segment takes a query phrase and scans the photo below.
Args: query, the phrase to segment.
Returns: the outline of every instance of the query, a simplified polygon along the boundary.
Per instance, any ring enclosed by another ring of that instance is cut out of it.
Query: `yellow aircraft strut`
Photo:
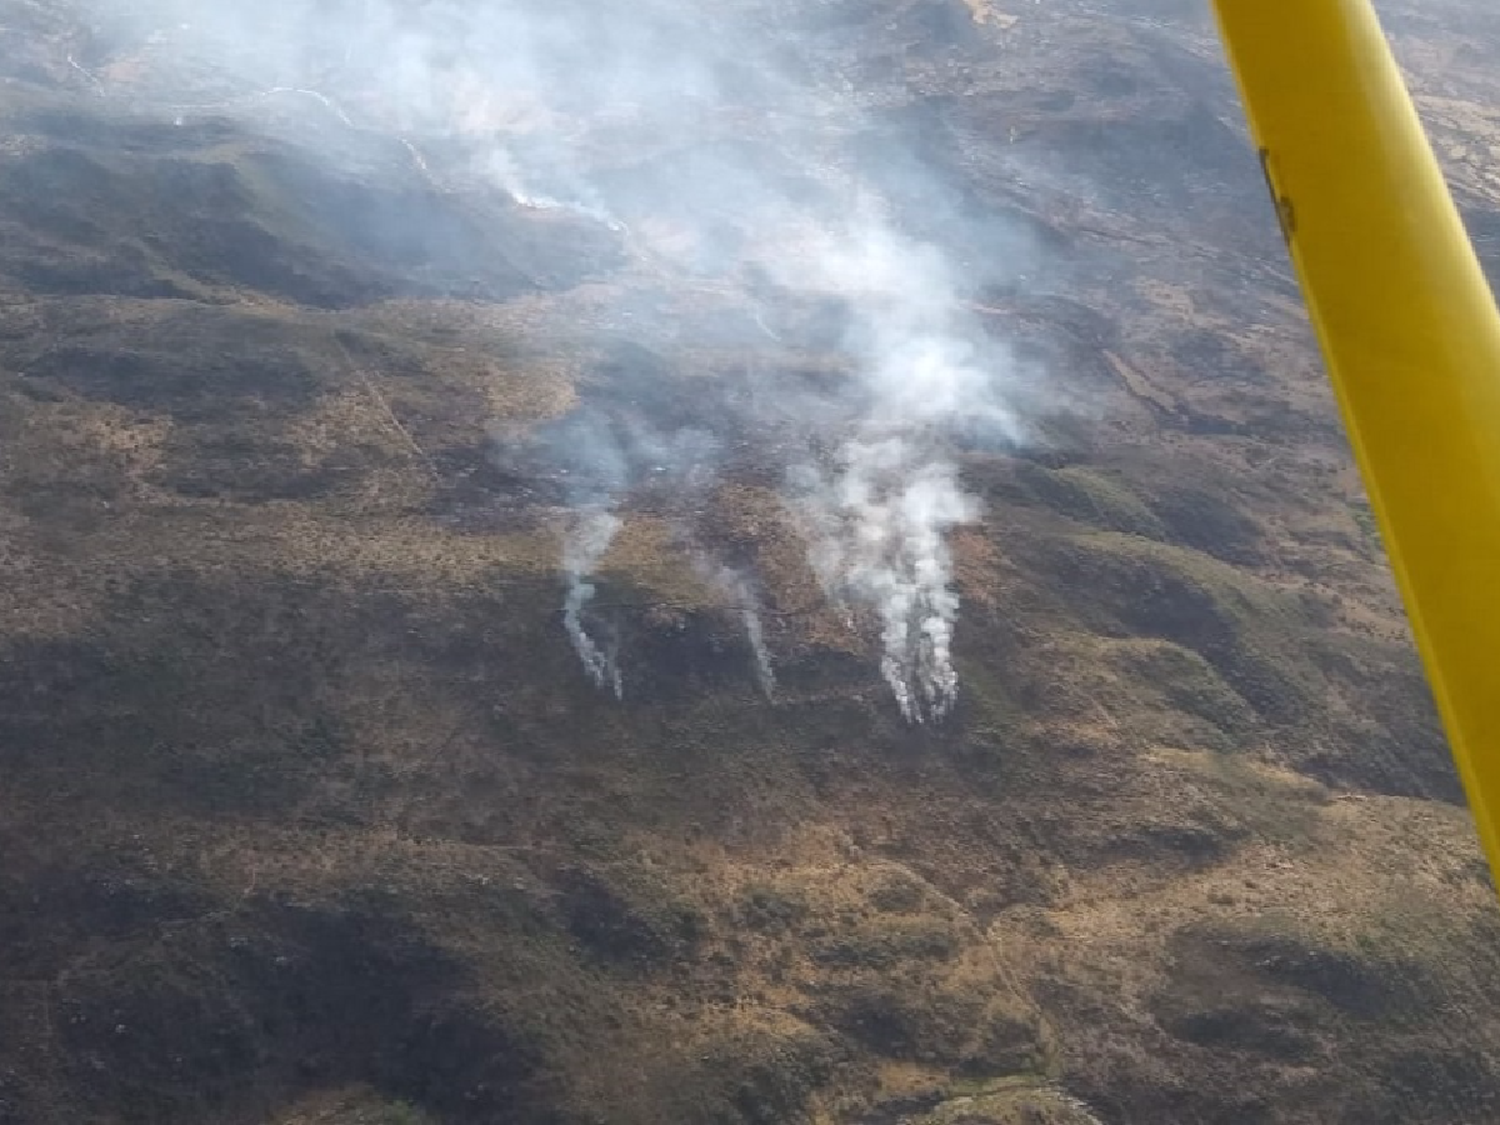
[[[1500,316],[1369,0],[1215,0],[1223,36],[1296,269],[1488,858],[1500,882],[1500,471]]]

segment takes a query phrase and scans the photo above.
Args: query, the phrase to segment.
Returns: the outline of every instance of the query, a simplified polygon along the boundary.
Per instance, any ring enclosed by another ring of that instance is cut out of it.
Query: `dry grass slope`
[[[430,188],[389,138],[344,138],[371,174],[345,178],[222,117],[177,129],[103,99],[67,59],[88,40],[64,6],[0,3],[0,762],[0,1121],[29,1125],[452,1125],[513,1120],[531,1125],[1085,1125],[1469,1123],[1493,1118],[1500,1085],[1500,917],[1291,290],[1212,40],[1194,5],[1133,0],[1105,18],[1091,7],[885,1],[815,14],[873,85],[872,131],[910,137],[982,207],[1025,226],[1061,265],[1030,294],[996,292],[976,312],[1063,381],[1079,409],[1045,423],[1052,443],[1022,456],[967,448],[963,469],[987,514],[956,537],[964,695],[951,723],[923,730],[901,724],[875,672],[870,630],[827,609],[777,491],[773,427],[735,444],[692,532],[761,576],[781,689],[763,700],[734,607],[691,566],[678,497],[643,491],[601,568],[599,601],[631,659],[623,704],[592,691],[559,629],[558,538],[568,490],[529,438],[584,404],[713,424],[752,364],[768,378],[835,386],[849,371],[819,336],[820,309],[788,304],[763,348],[746,350],[743,278],[690,281],[597,226]],[[1483,61],[1500,32],[1483,12],[1392,3],[1395,29],[1481,242],[1500,209],[1491,138],[1500,92]],[[632,340],[612,317],[633,300],[724,329],[683,345]],[[645,144],[600,155],[601,175],[654,176]],[[610,398],[627,369],[652,403]]]

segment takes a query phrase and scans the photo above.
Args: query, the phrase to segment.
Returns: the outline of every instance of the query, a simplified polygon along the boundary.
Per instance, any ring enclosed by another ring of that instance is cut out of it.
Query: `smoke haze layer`
[[[569,480],[562,566],[567,582],[562,621],[589,678],[618,695],[627,677],[588,619],[595,574],[628,513],[631,490],[662,475],[699,491],[735,434],[785,422],[793,437],[777,446],[785,498],[807,535],[808,560],[828,596],[880,643],[879,666],[902,714],[913,722],[946,715],[958,695],[952,643],[960,612],[948,535],[980,512],[953,462],[958,435],[1014,444],[1027,436],[1019,405],[1031,395],[1011,354],[964,310],[979,285],[1024,272],[1024,245],[998,225],[985,225],[983,246],[1016,251],[954,266],[948,247],[909,232],[886,188],[898,184],[903,214],[922,212],[925,228],[957,223],[961,242],[976,221],[911,151],[873,137],[863,118],[877,91],[850,61],[841,4],[730,3],[709,10],[660,1],[621,5],[589,0],[397,3],[392,0],[273,0],[250,7],[221,0],[90,0],[102,38],[149,60],[131,94],[182,115],[235,112],[312,147],[331,163],[342,159],[328,129],[393,136],[437,191],[486,190],[524,209],[570,212],[621,242],[637,274],[657,284],[731,286],[751,313],[727,332],[747,348],[779,348],[788,304],[821,302],[824,343],[848,359],[851,376],[814,392],[750,388],[705,429],[656,415],[623,387],[610,400],[632,402],[629,418],[592,405],[538,438],[544,458]],[[967,8],[957,0],[923,0],[890,6],[920,49],[976,50]],[[756,579],[724,559],[705,562],[745,625],[763,691],[775,683],[755,597]],[[623,322],[641,342],[669,337],[689,348],[708,325],[632,306]]]

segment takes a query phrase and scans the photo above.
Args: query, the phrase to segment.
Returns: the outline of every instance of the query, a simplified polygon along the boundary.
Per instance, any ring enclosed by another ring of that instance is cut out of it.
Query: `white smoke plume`
[[[756,661],[757,682],[768,700],[775,697],[776,681],[774,668],[764,634],[759,602],[751,590],[749,597],[742,601],[740,610],[747,637]]]
[[[951,558],[944,536],[949,529],[976,516],[975,504],[960,488],[952,465],[924,458],[918,446],[899,431],[882,437],[874,433],[845,444],[836,473],[825,477],[810,469],[796,476],[803,490],[800,505],[810,527],[813,565],[827,592],[846,607],[853,602],[873,610],[878,616],[883,647],[882,672],[904,717],[913,722],[942,718],[956,701],[958,682],[952,659],[952,636],[960,601],[952,587]]]
[[[754,669],[757,683],[763,695],[769,700],[775,697],[776,681],[773,661],[764,631],[760,598],[752,581],[744,572],[724,564],[715,564],[701,557],[698,561],[698,569],[709,581],[727,596],[740,617],[755,664]]]
[[[586,611],[598,592],[592,577],[624,523],[616,510],[632,489],[647,484],[691,503],[708,486],[717,452],[712,436],[693,427],[661,432],[640,419],[625,420],[595,411],[582,411],[540,430],[533,439],[545,461],[564,465],[571,516],[563,535],[562,565],[567,585],[563,607],[564,628],[588,675],[595,685],[623,699],[624,679],[616,649],[603,645],[586,625]]]
[[[566,536],[563,551],[563,566],[568,584],[563,613],[565,629],[589,677],[598,688],[611,691],[617,699],[623,697],[623,679],[615,654],[603,646],[588,631],[584,623],[584,613],[598,591],[590,579],[621,527],[621,521],[615,513],[600,505],[580,510]]]
[[[826,238],[800,266],[812,284],[849,296],[858,310],[851,346],[862,353],[870,398],[856,432],[841,445],[832,474],[807,465],[793,473],[797,504],[809,525],[813,565],[826,591],[847,607],[854,603],[873,611],[880,623],[883,674],[904,717],[913,722],[943,718],[956,703],[958,679],[952,660],[952,639],[959,608],[947,538],[950,528],[978,517],[978,504],[963,491],[955,466],[940,450],[943,431],[979,422],[1015,441],[1021,437],[1021,424],[1005,403],[1000,375],[1014,368],[1007,353],[992,350],[987,365],[975,348],[976,330],[966,322],[943,260],[931,249],[900,238],[867,204],[852,231]]]
[[[260,128],[287,128],[254,117],[266,91],[295,88],[321,121],[289,136],[330,165],[340,159],[326,130],[388,135],[405,144],[431,183],[480,180],[528,209],[569,209],[609,229],[639,258],[634,284],[733,289],[754,269],[790,301],[829,301],[840,310],[843,352],[855,361],[856,378],[774,406],[802,438],[771,442],[788,482],[788,502],[805,520],[810,561],[828,594],[879,636],[881,669],[902,714],[911,722],[942,718],[958,696],[952,649],[960,611],[948,536],[980,510],[962,486],[952,449],[972,434],[1012,443],[1025,436],[1015,403],[1030,400],[1013,358],[963,310],[980,283],[1014,279],[1035,268],[1021,239],[990,214],[977,215],[897,141],[879,140],[860,103],[901,95],[899,67],[883,93],[860,88],[855,5],[833,19],[771,0],[743,0],[710,9],[677,0],[614,4],[598,0],[267,0],[251,8],[227,0],[81,0],[155,62],[178,61],[153,71],[161,103],[236,105]],[[620,695],[619,665],[586,626],[594,570],[619,528],[619,510],[660,456],[671,471],[707,472],[717,448],[744,445],[744,430],[767,423],[760,405],[725,411],[705,422],[715,440],[678,451],[673,436],[698,423],[653,416],[685,407],[669,396],[636,395],[627,371],[602,408],[630,415],[576,430],[557,447],[556,463],[584,487],[569,490],[574,519],[563,550],[565,629],[591,680]],[[692,313],[654,313],[648,298],[612,320],[642,346],[698,347]],[[798,347],[767,303],[743,290],[745,349]],[[962,24],[969,18],[961,0],[888,4],[890,20],[914,15]],[[774,681],[754,598],[737,601],[768,693]],[[782,391],[750,389],[743,401],[758,404]]]

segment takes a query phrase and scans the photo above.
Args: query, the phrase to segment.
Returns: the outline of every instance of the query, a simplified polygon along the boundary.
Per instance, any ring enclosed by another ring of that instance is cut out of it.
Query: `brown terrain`
[[[843,379],[844,363],[794,301],[753,351],[733,332],[635,339],[618,322],[631,302],[704,326],[744,319],[745,279],[694,275],[601,225],[444,182],[441,161],[371,127],[350,138],[369,174],[338,173],[228,111],[173,120],[139,100],[153,57],[43,0],[0,0],[0,1121],[10,1125],[489,1125],[1194,1125],[1500,1121],[1500,914],[1344,442],[1208,16],[1198,0],[908,0],[762,5],[823,22],[829,59],[872,93],[861,130],[905,138],[979,210],[1003,216],[1038,247],[1039,277],[976,301],[976,314],[1061,389],[1041,442],[1019,453],[966,446],[961,469],[986,510],[957,534],[959,708],[944,724],[904,724],[880,680],[873,630],[826,609],[771,467],[774,430],[743,436],[696,516],[696,535],[760,575],[779,688],[762,698],[735,609],[678,548],[669,497],[634,496],[600,574],[599,608],[620,636],[630,683],[621,703],[589,684],[562,631],[559,486],[520,462],[526,434],[586,403],[711,421],[753,368],[789,382]],[[1390,0],[1383,12],[1483,257],[1500,269],[1500,14],[1481,0]],[[687,158],[623,133],[598,145],[598,175],[649,181]],[[766,144],[754,120],[704,121],[701,144]],[[400,233],[412,214],[443,239]],[[610,400],[622,371],[638,393]]]

